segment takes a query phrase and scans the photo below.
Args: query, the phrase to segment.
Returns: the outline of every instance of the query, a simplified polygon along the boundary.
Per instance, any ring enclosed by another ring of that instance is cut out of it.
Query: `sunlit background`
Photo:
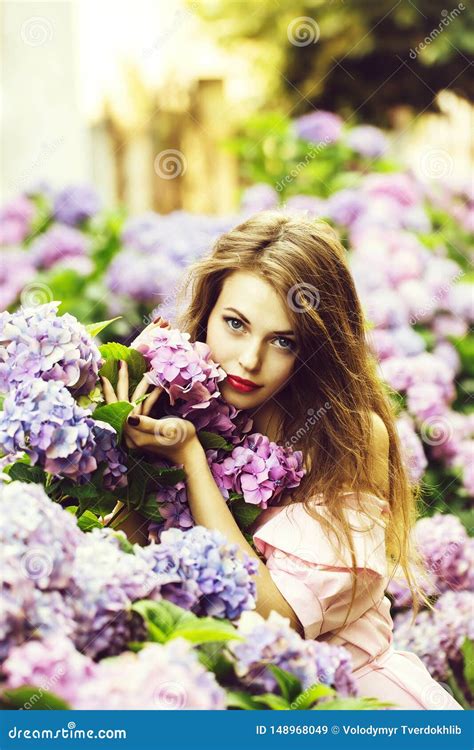
[[[292,115],[315,109],[327,83],[337,91],[333,109],[351,120],[389,126],[397,146],[397,155],[423,177],[424,153],[441,148],[444,177],[455,182],[468,180],[472,163],[472,109],[464,80],[469,71],[469,10],[454,9],[452,20],[419,52],[426,70],[454,56],[458,67],[437,79],[452,85],[434,89],[432,75],[421,78],[412,58],[414,43],[404,28],[414,28],[420,39],[449,13],[432,5],[429,18],[424,4],[392,3],[380,8],[377,28],[385,29],[389,17],[395,18],[406,42],[394,36],[392,58],[397,62],[398,72],[386,71],[383,86],[367,79],[370,63],[356,75],[350,65],[385,41],[374,34],[370,17],[361,25],[359,3],[262,0],[255,2],[120,1],[64,0],[57,2],[2,2],[0,13],[3,94],[1,191],[4,199],[40,178],[57,184],[91,180],[109,205],[122,201],[132,213],[151,208],[165,212],[176,208],[220,214],[236,209],[242,178],[237,156],[226,144],[253,113],[274,109]],[[187,161],[179,180],[166,180],[156,173],[155,157],[166,149],[178,149]],[[299,54],[306,77],[295,71],[295,54]],[[292,31],[304,34],[291,40],[293,19],[304,19]],[[307,64],[309,53],[316,62],[313,70]],[[313,28],[304,28],[305,18],[313,21]],[[426,95],[437,104],[426,108]]]

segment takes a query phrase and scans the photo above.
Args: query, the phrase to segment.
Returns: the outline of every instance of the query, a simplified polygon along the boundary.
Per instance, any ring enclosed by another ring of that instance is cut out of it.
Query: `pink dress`
[[[390,613],[390,600],[384,595],[389,577],[385,551],[385,517],[388,507],[385,501],[369,493],[363,493],[365,503],[370,503],[376,523],[357,507],[355,494],[349,491],[345,509],[346,517],[351,525],[358,573],[357,591],[347,623],[337,634],[333,632],[344,623],[351,599],[352,588],[350,551],[347,550],[347,568],[333,549],[322,526],[308,514],[300,502],[269,509],[262,515],[263,523],[253,535],[255,545],[264,556],[272,579],[299,619],[304,629],[305,638],[321,640],[346,647],[352,655],[354,674],[360,695],[393,702],[397,709],[440,710],[463,710],[461,705],[433,679],[419,658],[414,653],[393,649],[393,625]],[[314,511],[327,515],[323,499],[314,498]]]

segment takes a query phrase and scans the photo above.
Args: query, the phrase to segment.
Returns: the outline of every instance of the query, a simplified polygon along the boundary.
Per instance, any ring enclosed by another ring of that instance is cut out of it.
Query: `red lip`
[[[256,389],[262,387],[250,381],[237,377],[239,376],[228,375],[227,379],[230,385],[236,389],[242,392],[248,392]]]

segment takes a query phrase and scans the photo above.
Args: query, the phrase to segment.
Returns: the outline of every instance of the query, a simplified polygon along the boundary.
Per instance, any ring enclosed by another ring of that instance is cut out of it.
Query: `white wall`
[[[69,182],[88,181],[91,177],[90,143],[85,119],[79,108],[78,91],[78,50],[75,0],[60,2],[38,2],[5,0],[0,6],[0,32],[2,100],[0,190],[2,201],[7,199],[38,180],[47,179],[59,187]]]

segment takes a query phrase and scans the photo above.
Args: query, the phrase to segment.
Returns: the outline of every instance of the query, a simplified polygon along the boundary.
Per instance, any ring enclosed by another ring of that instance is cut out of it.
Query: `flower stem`
[[[470,707],[455,677],[452,671],[453,670],[449,670],[447,677],[447,683],[452,691],[453,692],[453,696],[464,709],[469,710]]]

